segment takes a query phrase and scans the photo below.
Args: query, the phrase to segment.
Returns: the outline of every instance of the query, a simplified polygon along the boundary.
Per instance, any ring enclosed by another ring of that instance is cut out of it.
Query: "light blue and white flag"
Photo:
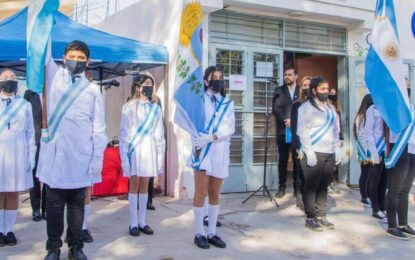
[[[49,39],[53,26],[55,13],[57,12],[59,5],[59,0],[30,0],[29,5],[27,21],[27,52],[26,63],[27,87],[33,91],[40,93],[43,91],[44,75],[44,68],[46,60]]]
[[[176,72],[176,84],[177,88],[174,95],[174,99],[177,106],[174,120],[176,124],[193,136],[197,136],[199,132],[204,132],[204,106],[203,101],[204,89],[202,63],[203,52],[202,35],[202,23],[203,19],[202,8],[198,0],[184,0],[184,5],[181,20],[177,61]]]
[[[396,15],[393,0],[378,0],[375,12],[375,20],[370,47],[366,58],[365,79],[366,84],[371,94],[373,102],[376,106],[381,114],[385,122],[393,133],[398,133],[406,128],[411,123],[411,115],[402,62],[400,45]]]

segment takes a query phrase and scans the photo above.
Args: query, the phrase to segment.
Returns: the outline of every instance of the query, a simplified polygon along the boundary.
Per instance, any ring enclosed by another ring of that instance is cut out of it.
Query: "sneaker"
[[[371,203],[369,198],[363,198],[361,199],[361,203],[362,203],[364,207],[369,208],[371,207]]]
[[[318,224],[319,224],[324,228],[328,230],[333,230],[335,229],[334,224],[333,224],[327,220],[326,216],[321,216],[323,217],[319,217],[317,218]]]
[[[147,235],[153,235],[154,233],[154,231],[147,225],[143,226],[145,227],[139,227],[139,231]]]
[[[80,247],[71,247],[69,250],[67,259],[70,260],[87,260],[87,256],[85,255]]]
[[[398,228],[404,233],[404,234],[412,237],[415,237],[415,230],[413,229],[408,225],[405,226],[401,227]]]
[[[209,243],[206,237],[200,234],[197,234],[194,239],[194,243],[200,248],[205,249],[209,249],[210,247]]]
[[[90,231],[88,229],[84,229],[83,231],[82,229],[82,237],[84,242],[89,243],[93,242],[94,240],[92,236]]]
[[[41,210],[36,209],[38,210],[34,210],[32,213],[32,220],[37,222],[40,221],[41,221],[42,217],[40,211]]]
[[[147,209],[150,210],[155,210],[156,209],[154,205],[151,203],[147,203]]]
[[[139,236],[140,234],[139,228],[137,227],[132,227],[132,229],[130,225],[129,230],[129,234],[132,236]]]
[[[377,218],[375,219],[379,219],[381,220],[386,219],[386,215],[381,211],[376,211],[378,212],[374,212],[372,213],[372,217]]]
[[[209,226],[208,217],[209,216],[205,216],[203,219],[204,226],[208,226],[207,227]],[[217,227],[221,227],[222,225],[222,223],[218,220],[217,219],[216,226]]]
[[[226,244],[220,237],[216,235],[210,235],[212,234],[208,235],[208,242],[216,247],[221,248],[226,248]]]
[[[314,231],[320,232],[324,230],[324,229],[317,220],[316,218],[307,218],[306,220],[305,227],[306,227]]]
[[[47,254],[44,259],[45,260],[59,260],[60,258],[60,250],[58,249],[51,249],[49,250],[48,250]]]
[[[387,235],[388,235],[397,239],[405,241],[407,241],[410,239],[400,230],[402,229],[396,228],[388,228],[387,231]]]
[[[5,237],[3,233],[0,233],[0,247],[7,245],[6,244],[6,235]]]
[[[275,197],[280,198],[284,197],[286,193],[285,190],[285,188],[279,188],[277,194],[276,192]]]
[[[14,233],[12,232],[8,232],[6,235],[6,244],[10,246],[13,246],[17,244],[17,240]]]

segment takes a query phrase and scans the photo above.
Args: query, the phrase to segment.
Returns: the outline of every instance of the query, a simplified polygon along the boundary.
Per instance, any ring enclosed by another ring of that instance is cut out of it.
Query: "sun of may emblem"
[[[192,35],[193,33],[202,21],[203,17],[202,16],[202,9],[200,4],[195,2],[187,4],[183,10],[180,28],[180,36],[179,41],[181,45],[185,46],[189,46],[191,42]]]
[[[383,50],[385,57],[391,60],[396,60],[399,56],[399,48],[396,44],[392,43],[387,43],[389,44],[386,44]]]

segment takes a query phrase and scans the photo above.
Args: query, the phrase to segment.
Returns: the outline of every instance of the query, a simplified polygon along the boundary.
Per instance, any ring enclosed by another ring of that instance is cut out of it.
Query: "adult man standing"
[[[84,213],[85,188],[100,180],[103,161],[103,154],[107,141],[103,99],[98,86],[87,79],[85,75],[85,69],[89,62],[89,48],[83,41],[73,41],[67,45],[64,54],[64,64],[60,68],[51,59],[48,64],[47,83],[48,136],[42,132],[42,139],[37,172],[37,176],[46,186],[47,238],[46,248],[48,253],[45,259],[50,260],[59,259],[62,242],[61,238],[64,228],[64,209],[67,204],[68,240],[69,251],[68,259],[87,259],[83,252],[82,226]]]
[[[291,115],[291,110],[293,102],[299,97],[299,88],[297,85],[298,74],[294,68],[289,67],[284,70],[284,85],[275,88],[273,99],[273,113],[276,118],[277,136],[278,156],[279,188],[276,197],[281,198],[285,195],[286,184],[287,180],[287,167],[290,149],[291,137],[290,139]],[[294,165],[294,167],[294,173],[296,170]]]

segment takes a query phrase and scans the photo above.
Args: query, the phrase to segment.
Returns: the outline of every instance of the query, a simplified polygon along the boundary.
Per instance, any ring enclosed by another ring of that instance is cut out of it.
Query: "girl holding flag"
[[[152,75],[148,73],[140,75],[138,79],[133,82],[131,92],[131,100],[123,106],[120,127],[120,150],[122,166],[124,176],[129,177],[129,192],[128,197],[129,203],[130,219],[129,234],[132,236],[139,236],[141,232],[147,235],[151,235],[155,232],[147,225],[145,220],[148,200],[148,185],[149,179],[163,173],[164,169],[165,143],[164,129],[162,112],[155,91],[155,81]],[[139,207],[138,213],[139,217],[137,217],[137,198]],[[136,197],[139,191],[139,198]]]
[[[300,107],[298,111],[298,124],[297,133],[300,139],[302,152],[304,155],[301,161],[301,167],[304,175],[303,198],[307,219],[305,225],[308,228],[315,231],[322,231],[325,229],[334,229],[334,225],[326,219],[327,189],[333,178],[334,166],[341,162],[341,158],[339,134],[339,128],[336,111],[328,104],[329,90],[329,86],[327,81],[320,77],[315,77],[311,81],[307,99]]]
[[[216,226],[219,213],[220,196],[220,192],[224,179],[229,175],[230,151],[230,140],[235,130],[235,123],[234,106],[233,101],[226,97],[224,87],[223,72],[219,67],[211,66],[205,70],[204,77],[205,92],[203,96],[204,101],[205,121],[205,131],[197,136],[192,138],[192,143],[195,148],[192,158],[192,166],[194,170],[195,190],[193,201],[193,207],[196,232],[194,243],[199,247],[205,249],[209,248],[211,244],[220,248],[225,248],[226,244],[220,237],[216,235]],[[204,209],[204,201],[207,194],[209,199],[208,212],[208,235],[206,236],[203,225]]]
[[[13,231],[13,227],[16,221],[18,202],[18,192],[27,190],[33,186],[32,170],[35,165],[35,157],[36,149],[34,133],[35,133],[31,105],[22,98],[16,95],[18,84],[15,73],[10,70],[5,70],[0,73],[0,178],[0,246],[9,245],[15,245],[17,241]]]

